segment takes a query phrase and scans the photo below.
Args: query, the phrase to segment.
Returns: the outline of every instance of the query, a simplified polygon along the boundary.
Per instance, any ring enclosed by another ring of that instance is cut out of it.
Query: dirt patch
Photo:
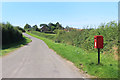
[[[114,46],[112,49],[114,50],[113,55],[114,53],[114,59],[117,60],[118,60],[118,47]]]
[[[106,54],[104,50],[103,54]]]

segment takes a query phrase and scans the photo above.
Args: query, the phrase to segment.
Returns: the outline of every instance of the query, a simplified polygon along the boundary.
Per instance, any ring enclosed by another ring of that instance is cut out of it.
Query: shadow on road
[[[21,41],[13,43],[6,45],[2,45],[2,50],[10,48],[17,48],[21,46],[22,45],[28,45],[27,39],[23,38]]]

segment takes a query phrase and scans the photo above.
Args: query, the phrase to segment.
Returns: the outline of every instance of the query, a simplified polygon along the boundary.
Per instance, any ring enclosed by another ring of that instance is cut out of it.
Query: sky
[[[51,22],[54,23],[58,22],[64,26],[64,27],[68,26],[81,29],[87,26],[94,28],[101,24],[102,23],[106,23],[112,21],[117,21],[118,19],[118,2],[2,2],[2,22],[7,22],[7,21],[11,23],[12,25],[16,26],[25,27],[23,26],[27,23],[31,25],[32,26],[36,24],[39,26],[39,25],[43,23],[47,24]]]
[[[29,0],[29,2],[119,2],[120,0]],[[2,0],[2,2],[28,2],[28,0]]]

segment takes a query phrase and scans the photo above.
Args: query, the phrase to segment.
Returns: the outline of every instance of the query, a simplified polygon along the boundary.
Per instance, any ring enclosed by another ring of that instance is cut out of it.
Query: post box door
[[[94,48],[97,48],[97,37],[95,35],[94,40]]]

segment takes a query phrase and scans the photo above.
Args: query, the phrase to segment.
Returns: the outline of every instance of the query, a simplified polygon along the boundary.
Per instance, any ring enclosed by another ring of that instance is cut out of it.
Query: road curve
[[[53,51],[54,50],[49,49],[47,45],[41,40],[33,37],[25,33],[23,34],[33,40],[32,41],[32,42],[25,46],[20,48],[15,51],[10,53],[10,54],[3,57],[2,60],[2,77],[5,78],[82,78],[85,76],[79,72],[79,71],[75,66],[64,59],[62,58]]]

